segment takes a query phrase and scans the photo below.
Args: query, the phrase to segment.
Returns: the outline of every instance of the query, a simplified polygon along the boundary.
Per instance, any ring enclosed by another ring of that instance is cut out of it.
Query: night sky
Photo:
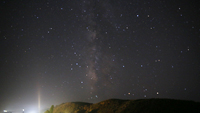
[[[162,98],[182,99],[187,100],[200,101],[200,8],[195,0],[95,0],[5,0],[0,3],[1,20],[0,33],[0,110],[7,109],[14,113],[21,112],[24,107],[26,113],[32,113],[40,109],[48,108],[52,105],[58,105],[65,102],[80,101],[95,103],[101,101],[112,98],[127,99]]]

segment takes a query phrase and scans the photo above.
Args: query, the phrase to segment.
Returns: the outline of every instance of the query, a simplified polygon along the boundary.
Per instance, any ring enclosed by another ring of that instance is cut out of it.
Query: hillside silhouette
[[[78,102],[74,102],[64,103],[56,106],[54,109],[53,113],[200,113],[200,103],[198,102],[182,100],[166,99],[148,99],[128,100],[114,99],[110,99],[108,100],[102,101],[98,103],[92,104],[93,103]]]

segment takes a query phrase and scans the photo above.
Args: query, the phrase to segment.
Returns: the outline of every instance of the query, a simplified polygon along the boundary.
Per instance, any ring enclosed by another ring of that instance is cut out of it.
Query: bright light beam
[[[38,95],[38,113],[40,113],[40,106],[41,102],[39,101],[41,101],[40,96],[40,88],[38,83],[38,93],[37,91]]]

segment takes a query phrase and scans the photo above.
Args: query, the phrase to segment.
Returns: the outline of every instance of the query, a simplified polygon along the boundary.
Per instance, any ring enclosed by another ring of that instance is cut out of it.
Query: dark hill
[[[74,102],[66,103],[59,105],[54,108],[54,113],[200,113],[200,103],[198,102],[181,100],[165,99],[148,99],[130,100],[110,99],[108,100],[102,101],[98,103],[94,104],[81,102]]]

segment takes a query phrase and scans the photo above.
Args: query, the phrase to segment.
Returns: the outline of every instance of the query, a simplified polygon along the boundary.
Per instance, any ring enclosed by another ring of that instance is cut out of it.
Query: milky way
[[[85,49],[83,49],[83,50],[85,57],[86,71],[87,83],[88,81],[90,86],[89,86],[91,90],[90,93],[94,93],[98,94],[99,93],[96,87],[101,88],[111,85],[111,81],[113,74],[110,72],[113,72],[114,63],[114,59],[112,60],[113,55],[112,57],[107,51],[108,47],[105,51],[103,46],[106,46],[103,41],[104,41],[106,37],[104,36],[105,32],[101,26],[101,21],[104,21],[109,23],[109,21],[106,16],[110,16],[108,12],[110,7],[106,7],[107,3],[103,2],[94,1],[90,0],[91,1],[84,1],[83,4],[84,4],[82,8],[83,14],[83,19],[85,22],[86,36],[85,34],[86,42]],[[102,10],[107,12],[100,12],[98,11],[103,11]],[[100,18],[99,15],[103,15]]]

